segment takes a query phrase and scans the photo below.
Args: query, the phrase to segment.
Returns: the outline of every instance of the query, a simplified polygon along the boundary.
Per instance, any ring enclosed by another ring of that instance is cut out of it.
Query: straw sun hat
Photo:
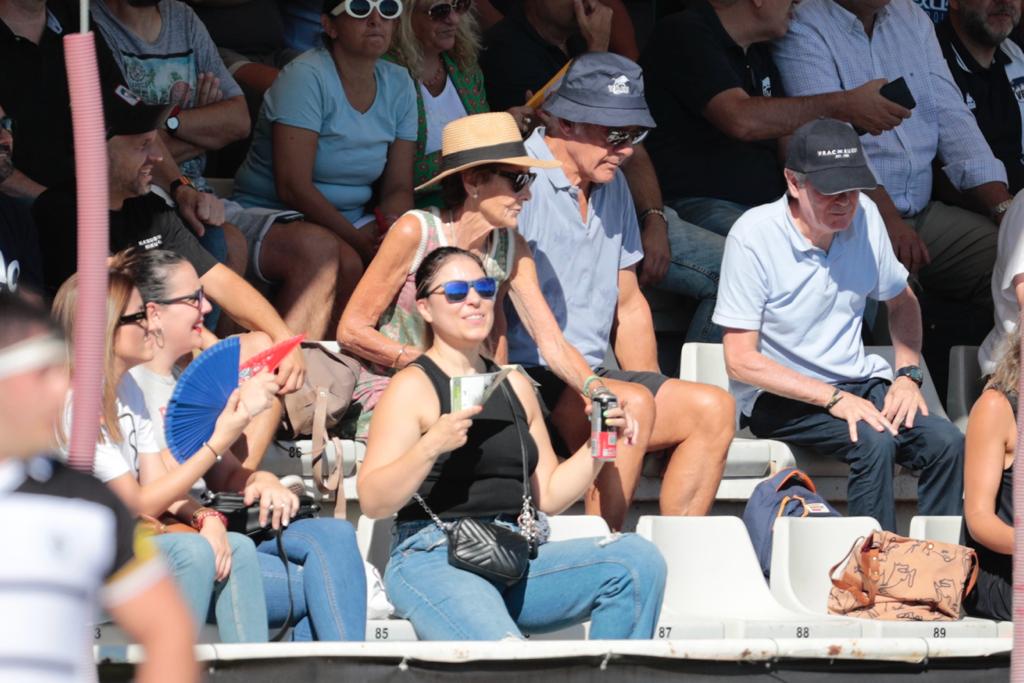
[[[448,176],[473,167],[490,164],[505,164],[526,167],[553,168],[561,166],[561,162],[554,160],[542,160],[528,156],[520,131],[513,117],[504,111],[467,116],[448,123],[443,130],[440,172],[432,179],[416,188],[417,191],[434,184]]]

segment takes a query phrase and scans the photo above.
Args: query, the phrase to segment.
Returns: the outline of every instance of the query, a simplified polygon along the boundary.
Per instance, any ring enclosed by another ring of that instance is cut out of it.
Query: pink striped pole
[[[91,474],[99,430],[99,420],[104,372],[104,341],[106,329],[107,269],[106,262],[109,251],[109,207],[106,138],[100,84],[93,33],[84,32],[66,35],[64,42],[73,125],[77,186],[78,235],[77,240],[78,305],[75,312],[74,339],[73,411],[69,449],[69,465],[78,470]]]
[[[1013,616],[1014,630],[1010,680],[1016,683],[1024,680],[1024,524],[1021,519],[1024,512],[1024,449],[1024,372],[1021,371],[1018,382],[1017,435],[1014,462],[1013,486],[1014,527],[1013,583]],[[1019,369],[1024,371],[1024,337],[1022,339],[1019,354]],[[1024,313],[1018,319],[1018,326],[1024,325]]]

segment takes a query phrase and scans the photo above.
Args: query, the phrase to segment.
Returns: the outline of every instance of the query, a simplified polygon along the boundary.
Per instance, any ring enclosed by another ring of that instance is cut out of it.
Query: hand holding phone
[[[884,79],[875,79],[846,92],[845,112],[858,135],[869,133],[877,135],[894,128],[910,115],[910,111],[917,105],[904,78],[900,77],[890,82],[884,82]]]

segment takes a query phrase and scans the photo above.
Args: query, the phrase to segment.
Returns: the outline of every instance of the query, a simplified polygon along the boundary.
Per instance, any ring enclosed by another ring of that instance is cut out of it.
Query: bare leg
[[[735,403],[728,393],[716,387],[679,380],[670,380],[661,387],[656,398],[657,416],[649,446],[651,450],[672,449],[671,459],[663,477],[660,499],[661,515],[705,515],[710,511],[721,479],[729,446],[735,433]]]
[[[227,246],[227,260],[225,264],[232,270],[241,277],[245,277],[248,264],[248,246],[245,237],[235,225],[230,223],[223,223],[222,228]]]
[[[306,222],[296,222],[285,224],[276,224],[269,229],[260,250],[260,269],[265,277],[280,284],[273,304],[292,331],[305,333],[310,340],[324,339],[335,305],[335,290],[339,274],[339,249],[342,241],[328,230],[318,225]]]
[[[654,420],[655,402],[649,391],[640,385],[605,379],[605,383],[639,423],[639,432],[632,445],[619,441],[616,462],[606,464],[585,496],[585,513],[602,516],[613,530],[619,530],[623,526],[638,483]],[[585,412],[586,402],[576,391],[566,388],[552,412],[552,420],[569,449],[574,452],[589,439],[589,418]]]

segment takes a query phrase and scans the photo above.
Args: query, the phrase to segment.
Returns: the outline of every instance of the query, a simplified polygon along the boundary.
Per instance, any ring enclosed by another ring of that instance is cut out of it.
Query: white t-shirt
[[[93,474],[96,478],[105,483],[129,472],[137,481],[139,474],[139,455],[143,453],[159,453],[162,449],[156,439],[143,394],[137,383],[130,374],[126,374],[118,387],[116,403],[120,430],[123,438],[120,444],[112,442],[106,429],[101,427],[102,442],[96,446]],[[70,434],[71,424],[71,404],[70,392],[64,418],[64,434]]]
[[[713,321],[722,327],[759,331],[758,350],[768,358],[809,377],[832,384],[881,377],[892,380],[892,367],[878,355],[867,355],[860,335],[867,297],[886,302],[906,289],[908,273],[896,258],[877,207],[863,192],[851,226],[835,236],[827,252],[812,245],[794,224],[785,195],[775,202],[754,208],[743,214],[731,228],[724,251],[718,296]],[[761,389],[730,379],[730,388],[743,415],[749,416]]]
[[[167,407],[173,394],[177,379],[181,372],[176,369],[171,376],[161,375],[141,365],[132,368],[129,372],[143,394],[143,398],[149,417],[154,436],[161,449],[167,448],[167,444],[164,429],[164,423]],[[208,488],[204,478],[200,477],[192,486],[190,494],[199,498]]]
[[[1024,273],[1024,192],[1017,196],[1004,216],[999,230],[997,259],[994,266],[991,283],[991,291],[994,304],[995,325],[980,347],[978,357],[983,375],[993,373],[1003,353],[1003,343],[1007,335],[1014,330],[1019,314],[1019,308],[1012,280],[1019,274]]]
[[[451,78],[447,78],[444,90],[435,98],[422,83],[418,83],[421,93],[426,117],[427,139],[424,153],[429,154],[440,150],[442,146],[442,135],[445,125],[452,121],[466,116],[467,112]]]

